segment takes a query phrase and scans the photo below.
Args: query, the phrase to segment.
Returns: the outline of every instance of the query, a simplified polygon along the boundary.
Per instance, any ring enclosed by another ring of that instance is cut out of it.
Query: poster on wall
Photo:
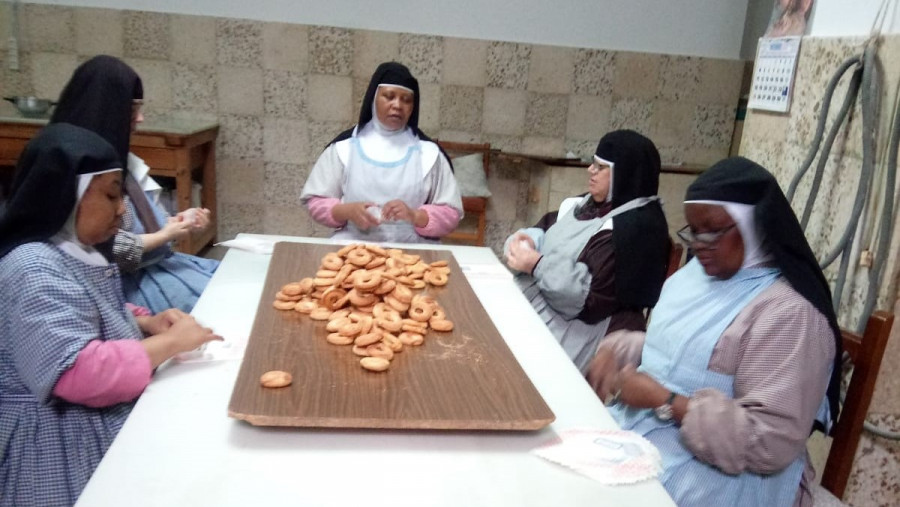
[[[775,0],[771,19],[764,36],[759,42],[748,104],[748,108],[780,112],[789,112],[798,53],[802,36],[808,33],[809,20],[814,0]]]
[[[771,20],[764,36],[766,38],[774,38],[806,35],[808,32],[808,22],[813,6],[814,0],[775,0]]]

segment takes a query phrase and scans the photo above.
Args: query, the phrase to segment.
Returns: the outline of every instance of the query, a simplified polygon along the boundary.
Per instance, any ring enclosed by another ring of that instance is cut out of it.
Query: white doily
[[[573,429],[562,432],[559,438],[533,450],[535,454],[549,461],[567,467],[604,484],[610,485],[634,483],[656,477],[661,470],[661,458],[658,450],[648,441],[634,432],[617,430]]]

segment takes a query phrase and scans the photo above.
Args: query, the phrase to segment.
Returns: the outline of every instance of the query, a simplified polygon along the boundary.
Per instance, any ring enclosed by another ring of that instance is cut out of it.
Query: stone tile
[[[680,101],[695,101],[699,99],[701,59],[697,57],[668,55],[660,55],[659,60],[659,90],[658,97],[663,100]],[[728,105],[736,107],[736,102]],[[704,96],[703,101],[708,102]]]
[[[263,138],[264,160],[268,162],[295,163],[304,163],[309,157],[309,147],[305,121],[266,118],[263,122]]]
[[[245,159],[263,159],[263,126],[259,117],[223,114],[220,117],[220,128],[217,140],[217,156]]]
[[[518,153],[522,152],[522,137],[516,136],[497,134],[491,134],[486,133],[476,136],[474,140],[469,142],[491,143],[492,148],[508,152],[514,152]]]
[[[750,109],[745,119],[742,137],[742,147],[745,142],[751,143],[757,140],[768,139],[786,140],[788,137],[789,116],[781,113]]]
[[[440,123],[442,129],[459,130],[473,132],[481,132],[484,97],[485,89],[477,87],[468,87],[452,85],[442,87],[440,107]]]
[[[28,96],[32,95],[39,96],[34,90],[34,86],[32,82],[32,53],[21,52],[19,56],[19,70],[13,70],[7,69],[5,65],[0,68],[0,96],[23,95]],[[9,114],[17,114],[16,109],[9,103],[5,101],[1,101],[4,105],[4,107],[8,106]],[[48,98],[58,98],[58,92],[57,95]]]
[[[419,84],[420,92],[419,117],[418,124],[420,129],[426,133],[433,132],[437,132],[440,128],[441,86],[436,84]]]
[[[263,103],[263,74],[261,70],[235,67],[219,66],[218,71],[218,82],[219,110],[224,113],[244,115],[260,115],[264,112]]]
[[[308,75],[307,80],[307,94],[308,98],[307,109],[309,119],[314,120],[349,122],[356,120],[352,105],[352,78],[326,75]]]
[[[179,110],[199,111],[213,113],[218,112],[217,70],[211,65],[194,65],[182,63],[174,63],[172,73],[172,83],[174,99],[174,107]]]
[[[263,64],[265,69],[288,71],[299,73],[306,73],[309,66],[309,34],[308,27],[304,25],[281,23],[265,23],[262,28],[262,42]]]
[[[343,122],[315,121],[309,121],[307,125],[310,160],[315,161],[328,144],[339,134],[351,126],[347,123]]]
[[[172,60],[197,65],[210,65],[217,62],[217,22],[215,18],[200,16],[192,16],[171,14],[170,19],[171,46],[170,47]]]
[[[571,93],[574,79],[574,49],[537,45],[532,48],[530,62],[528,90],[533,92],[546,93],[566,94]]]
[[[276,70],[266,70],[263,75],[264,97],[264,109],[267,116],[280,118],[299,119],[305,118],[306,106],[306,77],[304,73],[294,71]]]
[[[494,184],[489,186],[492,195],[488,201],[488,207],[486,211],[486,218],[488,222],[503,221],[511,221],[516,219],[516,212],[519,194],[517,182],[512,182],[508,180],[498,181],[494,179]]]
[[[224,66],[251,68],[260,68],[262,64],[262,23],[253,21],[218,18],[216,22],[216,46],[217,64]]]
[[[659,70],[662,56],[642,53],[624,52],[617,52],[615,58],[615,70],[612,91],[616,96],[623,97],[646,99],[655,99],[658,92]]]
[[[567,196],[572,196],[586,191],[589,175],[584,167],[554,167],[550,176],[550,191],[563,193]],[[559,201],[551,201],[550,206],[558,205]]]
[[[698,161],[688,155],[688,149],[685,144],[668,145],[660,144],[656,144],[661,158],[661,163],[665,165],[677,165],[685,163],[694,163]]]
[[[238,203],[232,204],[219,201],[219,207],[218,216],[219,220],[218,227],[218,236],[222,241],[232,239],[239,233],[251,233],[260,234],[264,232],[263,221],[265,214],[265,209],[263,205],[256,203]]]
[[[551,157],[565,157],[564,141],[562,137],[544,137],[528,136],[523,138],[522,143],[522,153]]]
[[[58,98],[63,88],[67,84],[78,64],[76,56],[72,54],[46,53],[39,52],[31,54],[31,73],[34,95],[43,98]]]
[[[310,166],[287,163],[266,162],[265,166],[264,189],[264,197],[268,207],[284,206],[293,208],[292,214],[298,215],[299,210],[302,206],[300,199],[301,192],[311,170]]]
[[[369,81],[377,66],[384,62],[395,61],[399,58],[400,52],[399,48],[400,34],[396,33],[365,30],[353,30],[353,57],[352,72],[355,78],[366,81],[364,87]]]
[[[724,105],[734,105],[738,102],[744,69],[744,62],[739,60],[729,60],[709,58],[701,59],[699,91],[701,98],[705,103]]]
[[[159,59],[166,60],[170,58],[170,20],[169,15],[164,13],[126,10],[123,14],[124,20],[124,56],[131,58]]]
[[[610,98],[606,97],[571,95],[569,99],[566,134],[567,138],[596,141],[609,130],[609,122],[612,106]]]
[[[265,174],[263,161],[259,159],[242,159],[225,156],[217,160],[217,199],[219,203],[238,204],[251,204],[265,202],[265,195],[263,191],[265,178]]]
[[[346,76],[351,75],[353,51],[353,36],[351,30],[341,28],[317,26],[311,26],[309,32],[310,73]]]
[[[693,143],[704,148],[723,148],[726,155],[730,145],[735,119],[735,107],[728,106],[700,105],[695,109],[691,124],[691,131]]]
[[[483,40],[465,39],[445,37],[444,42],[443,71],[443,84],[482,87],[487,84],[487,54],[489,42]]]
[[[584,95],[594,95],[605,96],[611,94],[616,74],[616,52],[594,49],[583,49],[579,48],[574,51],[574,83],[573,90],[575,94]]]
[[[570,152],[583,161],[590,161],[595,152],[600,137],[599,135],[594,139],[575,139],[567,137],[564,142],[567,156]]]
[[[688,127],[693,118],[694,106],[690,104],[674,103],[670,101],[657,101],[653,103],[649,137],[657,144],[674,145],[690,143],[690,131]]]
[[[311,235],[312,229],[307,211],[298,203],[292,206],[279,206],[267,205],[264,212],[263,234],[271,234],[297,236],[307,237]]]
[[[459,130],[445,129],[438,132],[436,137],[443,141],[467,143],[481,143],[490,142],[485,139],[485,136],[480,133],[461,131]]]
[[[75,48],[78,55],[92,56],[99,54],[106,54],[119,57],[123,55],[124,47],[123,24],[123,11],[107,9],[85,8],[79,8],[74,10],[75,36]]]
[[[39,52],[72,53],[75,47],[75,27],[74,10],[69,7],[22,3],[19,12],[22,25],[20,45],[20,51]]]
[[[618,99],[613,102],[610,124],[610,130],[623,129],[628,129],[636,131],[648,137],[651,135],[651,120],[653,116],[653,103],[639,99],[628,99]]]
[[[528,98],[527,92],[514,90],[508,90],[493,88],[486,88],[484,92],[483,133],[518,136],[523,135],[525,128],[525,115]]]
[[[399,61],[407,66],[412,74],[421,83],[440,83],[443,65],[443,38],[438,36],[408,34],[404,33],[399,36]]]
[[[561,94],[548,94],[529,92],[525,121],[527,134],[540,136],[563,137],[566,132],[566,124],[568,113],[568,96]]]
[[[525,90],[529,81],[528,74],[532,49],[531,45],[506,42],[498,42],[494,41],[489,43],[487,51],[487,85],[491,87]]]

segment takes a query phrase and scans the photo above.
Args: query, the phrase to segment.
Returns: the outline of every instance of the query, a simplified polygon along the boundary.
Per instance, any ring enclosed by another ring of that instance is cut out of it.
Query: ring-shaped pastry
[[[338,254],[330,252],[324,256],[321,261],[321,267],[328,270],[337,271],[343,266],[344,262],[342,258]]]
[[[382,278],[381,273],[376,271],[360,270],[356,272],[354,279],[354,288],[361,292],[372,292],[380,285]]]
[[[351,251],[347,254],[347,262],[356,266],[361,267],[366,265],[372,261],[372,254],[364,248],[358,248]]]

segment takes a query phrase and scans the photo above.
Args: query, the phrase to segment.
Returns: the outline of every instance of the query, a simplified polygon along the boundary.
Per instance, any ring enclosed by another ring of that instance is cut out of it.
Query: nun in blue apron
[[[663,457],[662,483],[679,506],[784,506],[813,504],[809,486],[814,476],[804,445],[814,425],[827,430],[837,416],[841,342],[828,284],[778,183],[770,173],[750,160],[737,157],[720,161],[697,178],[687,191],[684,210],[688,225],[678,233],[696,256],[666,282],[646,333],[624,333],[611,337],[601,346],[587,377],[602,399],[611,399],[611,413],[623,429],[636,431],[656,445]]]
[[[460,193],[448,158],[438,146],[418,128],[420,93],[418,83],[405,66],[395,62],[380,64],[372,77],[361,107],[358,124],[332,140],[316,162],[302,190],[301,199],[316,222],[335,229],[333,238],[368,242],[433,243],[455,229],[463,215]]]
[[[88,60],[77,69],[64,89],[50,123],[63,122],[80,126],[98,133],[114,146],[127,167],[125,178],[126,208],[122,226],[114,238],[98,248],[122,269],[122,280],[127,302],[149,308],[154,314],[173,307],[189,313],[217,269],[218,261],[175,252],[172,247],[173,240],[207,224],[208,210],[193,209],[181,212],[175,217],[169,217],[159,202],[160,187],[149,175],[149,167],[139,158],[129,152],[130,134],[143,119],[140,109],[143,97],[142,81],[132,68],[115,57],[101,55]],[[197,227],[191,225],[198,214]]]
[[[515,279],[521,290],[581,372],[585,373],[601,340],[609,333],[620,329],[645,330],[645,310],[655,305],[664,281],[670,245],[666,220],[657,195],[661,159],[653,142],[635,131],[619,130],[607,134],[599,141],[589,173],[588,194],[564,200],[558,211],[547,214],[534,227],[520,230],[508,238],[504,249],[508,265],[519,272]]]

